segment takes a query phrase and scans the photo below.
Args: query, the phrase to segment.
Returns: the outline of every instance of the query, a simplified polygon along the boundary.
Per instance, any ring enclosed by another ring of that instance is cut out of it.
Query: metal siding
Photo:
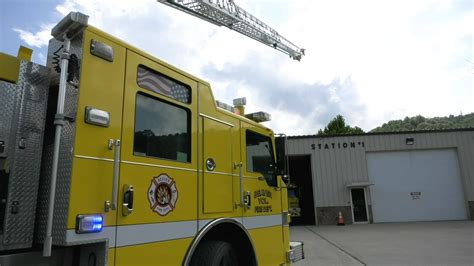
[[[347,197],[347,193],[343,193],[346,191],[345,187],[348,182],[350,177],[350,173],[348,170],[350,169],[346,162],[350,161],[346,159],[346,153],[341,151],[343,148],[338,147],[337,151],[339,156],[339,164],[338,168],[340,177],[339,188],[340,194],[342,194],[338,197],[338,201],[341,205],[345,205]],[[343,142],[344,142],[348,139],[346,138],[342,138]]]
[[[387,144],[386,146],[387,137],[382,136],[378,136],[379,143],[379,147],[378,145],[377,150],[387,150],[387,146],[386,148]]]
[[[466,136],[466,144],[470,144],[463,148],[468,151],[469,154],[465,157],[464,156],[465,162],[464,166],[469,170],[467,171],[470,178],[467,179],[470,184],[471,185],[467,187],[470,189],[468,200],[473,201],[474,201],[474,165],[471,160],[474,158],[474,134],[470,134],[469,136]],[[469,163],[467,162],[469,159]]]
[[[467,179],[470,184],[469,188],[470,190],[468,200],[473,201],[474,201],[474,165],[472,162],[472,158],[474,158],[474,134],[470,134],[468,138],[466,135],[466,141],[469,145],[470,146],[466,145],[465,149],[469,150],[469,155],[465,157],[464,158],[466,163],[463,165],[470,168],[468,168],[469,176],[470,178]],[[469,159],[469,163],[467,162]]]
[[[440,137],[440,135],[436,133],[431,133],[427,135],[428,138],[426,139],[431,140],[430,146],[433,148],[437,148],[446,147],[446,142],[444,138]],[[448,135],[443,136],[446,138],[447,136]],[[427,146],[423,147],[421,148],[426,148]]]
[[[386,136],[386,137],[379,136],[380,147],[379,145],[378,150],[387,150],[388,148],[388,144],[390,136]]]
[[[318,177],[321,184],[321,187],[317,188],[320,193],[320,195],[318,201],[318,205],[321,206],[327,206],[327,204],[325,201],[326,196],[324,195],[327,193],[326,186],[326,180],[329,180],[329,177],[326,171],[326,166],[325,157],[324,155],[323,157],[321,153],[317,153],[319,154],[318,163],[321,173],[320,177],[319,175]]]
[[[339,173],[337,153],[333,146],[331,145],[334,143],[334,139],[331,139],[330,156],[331,154],[330,160],[331,158],[331,168],[329,169],[332,174],[332,177],[329,183],[330,194],[328,195],[327,200],[329,202],[334,202],[339,203],[339,200],[340,192],[338,188],[339,186],[339,182],[340,178]]]
[[[350,154],[342,152],[340,155],[340,160],[341,168],[340,166],[342,178],[343,183],[346,183],[350,182],[351,174],[351,169],[352,167],[350,158]],[[341,196],[342,199],[339,200],[343,201],[346,201],[346,194],[348,193],[343,193]],[[343,137],[342,140],[344,143],[347,139],[347,137]]]
[[[359,159],[357,167],[358,173],[358,180],[362,182],[363,181],[368,180],[367,177],[366,172],[365,174],[364,168],[366,164],[366,160],[365,155],[366,155],[365,148],[365,143],[363,149],[362,147],[355,150],[356,154]],[[356,140],[357,142],[360,140]]]
[[[434,133],[429,135],[430,136],[431,136],[433,140],[434,138],[433,145],[430,146],[433,146],[435,148],[443,148],[451,146],[449,145],[450,141],[448,141],[449,137],[449,133]]]
[[[438,146],[437,143],[438,138],[434,135],[430,133],[429,133],[424,137],[420,137],[420,135],[417,135],[415,138],[415,143],[419,142],[419,146],[422,148],[424,148],[430,146],[429,144],[431,144],[432,147]],[[415,146],[414,144],[413,146]]]
[[[474,134],[469,134],[469,132],[462,132],[462,133],[459,139],[458,146],[458,155],[460,167],[461,175],[464,177],[471,177],[469,178],[463,178],[464,192],[468,201],[474,201],[474,194],[474,166],[472,162],[472,158],[474,158]]]
[[[438,133],[438,136],[441,138],[442,142],[445,146],[456,146],[454,145],[456,141],[453,140],[455,140],[454,133],[452,132],[447,132],[449,133],[444,133],[446,134],[446,138],[442,138],[441,134]]]
[[[337,173],[337,177],[334,183],[336,185],[334,197],[336,198],[336,202],[337,202],[339,206],[344,205],[345,197],[344,188],[346,183],[345,180],[346,177],[344,173],[344,168],[347,168],[346,167],[343,162],[343,157],[344,155],[338,145],[338,141],[335,137],[332,142],[336,143],[336,147],[334,150],[337,159],[336,163],[337,163],[336,167]]]
[[[368,151],[372,151],[376,150],[377,142],[377,137],[379,136],[375,135],[377,136],[373,136],[372,141],[367,141],[370,139],[366,137],[364,138],[366,145],[366,152]]]
[[[324,190],[320,189],[324,186],[322,175],[323,177],[324,170],[323,172],[322,162],[322,158],[321,154],[314,151],[313,163],[315,168],[312,169],[317,169],[317,173],[316,180],[315,184],[317,184],[317,188],[316,186],[313,191],[317,193],[315,199],[315,207],[324,206],[322,203]]]
[[[335,153],[331,146],[331,144],[333,140],[329,138],[329,154],[327,158],[326,159],[326,171],[330,174],[330,178],[327,183],[327,188],[329,193],[326,193],[326,201],[329,205],[328,204],[329,207],[331,203],[337,203],[336,187],[336,183],[338,178],[337,171],[337,160],[335,157]]]
[[[460,136],[456,143],[457,148],[456,149],[458,158],[459,168],[460,173],[461,177],[465,176],[469,176],[468,167],[465,166],[466,162],[464,162],[464,160],[466,153],[464,147],[469,144],[465,142],[465,136],[461,133]],[[461,183],[463,187],[463,191],[465,196],[465,200],[468,200],[468,193],[470,185],[469,178],[461,178]]]
[[[364,149],[363,156],[363,160],[361,165],[362,167],[362,172],[363,180],[369,180],[368,177],[367,159],[366,158],[367,154]],[[366,189],[367,204],[370,205],[372,204],[372,198],[369,189]],[[364,137],[364,143],[367,143],[367,137]]]
[[[450,146],[449,143],[449,141],[447,140],[449,137],[448,133],[429,133],[428,136],[427,140],[429,141],[424,148],[426,149],[433,148],[431,149],[441,148],[445,148]],[[422,135],[418,135],[421,137],[422,137]]]
[[[457,148],[458,158],[464,191],[467,200],[474,201],[474,165],[471,160],[474,156],[474,131],[454,131],[452,132],[433,132],[419,133],[368,135],[315,138],[303,138],[289,139],[289,155],[296,155],[311,154],[311,161],[315,207],[341,206],[347,206],[350,201],[346,186],[347,183],[368,181],[368,174],[366,152],[383,151],[408,151],[438,149]],[[336,144],[336,149],[324,150],[324,143],[341,143],[360,142],[365,142],[365,148],[338,148]],[[405,145],[405,139],[412,136],[415,140],[414,145]],[[370,192],[367,196],[368,203],[372,205]],[[311,150],[311,144],[315,144],[317,149]],[[323,144],[322,149],[318,149],[317,143]]]
[[[430,134],[434,140],[433,143],[434,148],[448,147],[449,146],[449,142],[447,140],[449,137],[449,133],[445,133],[443,137],[440,133],[433,133],[435,134]]]
[[[323,187],[319,188],[322,193],[321,194],[321,198],[320,202],[321,206],[329,206],[329,205],[326,201],[327,188],[327,184],[331,179],[331,177],[327,170],[328,162],[327,163],[327,158],[326,156],[322,156],[321,152],[320,154],[321,155],[320,160],[320,165],[322,172],[320,177],[319,177],[321,180],[322,186]]]

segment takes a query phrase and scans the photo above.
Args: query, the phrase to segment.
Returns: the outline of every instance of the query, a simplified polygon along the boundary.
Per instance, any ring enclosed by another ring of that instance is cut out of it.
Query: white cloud
[[[472,75],[469,64],[460,62],[467,58],[472,58],[472,39],[473,11],[469,1],[362,1],[310,1],[300,2],[287,22],[285,28],[299,31],[304,43],[308,49],[306,58],[300,64],[293,66],[287,65],[285,70],[287,74],[296,78],[300,77],[308,83],[319,81],[327,82],[338,76],[350,76],[357,85],[358,93],[368,109],[368,116],[358,124],[367,130],[390,119],[395,119],[420,114],[427,116],[444,116],[452,113],[457,114],[461,110],[472,113],[474,105]],[[461,4],[467,5],[463,13],[458,10]]]
[[[52,24],[44,24],[40,26],[40,30],[36,32],[32,32],[17,28],[12,29],[18,33],[21,40],[22,40],[27,44],[34,47],[40,48],[47,45],[49,41],[51,38],[51,30],[54,25]]]
[[[382,1],[371,0],[349,1],[302,0],[296,1],[240,0],[236,3],[259,17],[295,44],[307,49],[306,56],[299,62],[291,60],[275,50],[222,27],[218,27],[153,1],[145,0],[128,1],[67,0],[56,8],[57,13],[64,15],[71,11],[80,11],[89,15],[91,24],[191,73],[210,81],[216,98],[230,103],[233,98],[247,96],[250,111],[264,110],[272,113],[274,120],[269,125],[280,131],[292,134],[312,134],[327,123],[331,116],[341,113],[349,123],[368,130],[389,120],[420,114],[426,116],[444,116],[450,114],[474,112],[473,55],[473,37],[474,13],[471,0],[459,1],[454,0]],[[22,39],[29,44],[37,47],[47,45],[51,24],[35,32],[16,29]],[[296,92],[294,97],[290,92]]]
[[[47,60],[47,56],[44,55],[44,54],[40,52],[39,54],[38,52],[38,57],[40,64],[46,65]]]

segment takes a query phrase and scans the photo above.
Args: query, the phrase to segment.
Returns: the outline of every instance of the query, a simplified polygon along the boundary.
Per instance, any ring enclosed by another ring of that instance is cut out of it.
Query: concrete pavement
[[[302,262],[294,265],[422,265],[474,265],[474,221],[450,221],[446,222],[391,223],[383,224],[372,224],[337,226],[303,226],[291,227],[291,239],[295,241],[304,241],[306,259]]]
[[[359,261],[335,246],[310,230],[312,227],[300,226],[290,227],[292,241],[303,241],[304,245],[305,259],[293,265],[297,266],[332,265],[363,265]]]

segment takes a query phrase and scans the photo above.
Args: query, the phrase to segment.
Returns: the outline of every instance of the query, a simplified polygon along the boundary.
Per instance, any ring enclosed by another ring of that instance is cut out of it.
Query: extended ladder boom
[[[162,3],[187,13],[205,20],[219,26],[224,26],[229,28],[274,48],[288,55],[292,58],[299,61],[304,54],[305,50],[296,46],[288,40],[281,36],[273,29],[257,18],[235,4],[233,0],[157,0]]]

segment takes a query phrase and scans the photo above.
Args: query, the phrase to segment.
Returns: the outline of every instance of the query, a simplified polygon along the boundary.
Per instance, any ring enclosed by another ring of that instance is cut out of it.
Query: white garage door
[[[464,196],[462,188],[457,155],[455,149],[391,152],[376,152],[367,154],[367,158],[369,178],[374,185],[370,187],[374,222],[430,221],[441,220],[460,220],[467,219]]]

